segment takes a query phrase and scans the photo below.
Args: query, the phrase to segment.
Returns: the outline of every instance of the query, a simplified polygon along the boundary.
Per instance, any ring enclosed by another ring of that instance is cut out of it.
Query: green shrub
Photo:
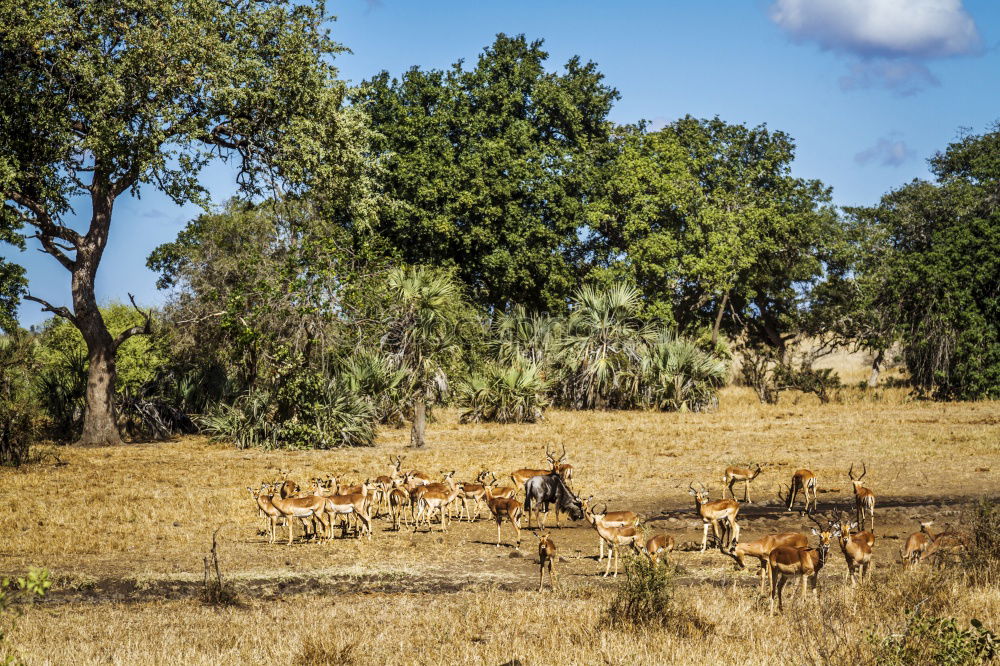
[[[695,342],[665,334],[642,355],[642,372],[645,389],[645,401],[647,405],[666,411],[702,411],[717,402],[718,389],[725,384],[728,374],[728,365],[726,361],[703,351]]]
[[[43,597],[51,587],[48,570],[31,567],[27,575],[16,579],[4,578],[0,583],[0,621],[15,602],[21,602],[30,601],[37,597]],[[16,655],[10,651],[5,643],[4,623],[0,623],[0,665],[9,666],[22,663],[17,659]]]
[[[618,588],[606,612],[607,617],[612,624],[637,626],[656,625],[669,629],[682,637],[695,637],[704,635],[712,630],[712,625],[676,597],[673,580],[674,572],[670,567],[653,563],[650,558],[629,553],[626,557],[624,567],[625,579]]]
[[[85,406],[87,359],[85,351],[77,350],[69,350],[50,355],[49,360],[39,374],[37,381],[37,391],[42,407],[49,418],[49,434],[52,439],[59,441],[75,441],[81,433]]]
[[[40,431],[43,415],[33,391],[32,380],[38,366],[35,356],[35,341],[22,332],[0,338],[0,464],[18,466],[27,461],[30,449]]]
[[[985,585],[995,585],[1000,579],[1000,502],[983,499],[965,515],[961,523],[967,526],[969,536],[964,542],[965,547],[962,557],[962,562],[974,582]]]
[[[362,396],[373,405],[378,422],[396,427],[404,427],[406,419],[407,405],[409,398],[407,375],[391,357],[374,350],[362,349],[356,351],[343,362],[340,371],[339,378],[352,393]]]
[[[918,611],[911,612],[904,633],[876,641],[875,662],[881,666],[908,666],[912,664],[934,664],[944,666],[970,666],[992,662],[998,648],[998,637],[975,619],[971,620],[968,629],[962,629],[956,619],[924,615]]]
[[[498,363],[490,363],[484,366],[481,371],[461,382],[458,387],[458,404],[465,409],[460,418],[462,423],[494,422],[499,423],[534,423],[542,418],[543,411],[548,404],[545,395],[547,386],[538,365],[524,361],[517,361],[507,367]]]

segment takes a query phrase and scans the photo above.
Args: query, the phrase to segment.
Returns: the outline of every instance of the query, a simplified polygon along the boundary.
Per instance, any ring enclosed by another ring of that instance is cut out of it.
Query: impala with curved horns
[[[864,517],[867,512],[870,519],[870,531],[874,534],[874,519],[875,497],[874,493],[869,489],[861,485],[861,481],[867,473],[866,465],[863,461],[863,472],[856,480],[853,475],[853,463],[848,473],[853,485],[855,497],[855,508],[857,525],[864,526]]]
[[[639,515],[631,511],[613,511],[604,513],[603,523],[609,527],[638,527],[640,520]],[[602,561],[604,557],[604,548],[605,540],[599,536],[599,555],[598,562]],[[593,495],[582,501],[582,506],[585,511],[590,509],[592,505]]]
[[[807,586],[810,582],[814,593],[818,595],[818,574],[826,563],[832,539],[840,536],[838,531],[812,529],[812,534],[820,537],[817,548],[800,548],[780,546],[771,551],[767,560],[767,572],[770,583],[770,600],[771,614],[774,615],[774,601],[777,596],[779,611],[783,611],[782,592],[788,578],[795,576],[802,577],[802,598],[805,599],[807,592]]]
[[[513,472],[510,477],[514,484],[515,489],[523,488],[526,481],[531,478],[536,476],[547,475],[554,472],[558,474],[558,469],[560,465],[566,457],[565,445],[563,445],[562,455],[557,460],[554,456],[554,452],[551,453],[547,444],[545,454],[546,460],[550,465],[550,469],[533,469],[525,468],[519,469]]]
[[[643,535],[637,527],[607,527],[603,521],[604,512],[593,512],[585,509],[584,517],[598,533],[601,538],[607,542],[609,550],[608,559],[604,577],[608,577],[613,559],[615,564],[614,577],[617,577],[620,554],[620,547],[629,546],[638,554],[640,552],[639,545],[642,541]]]

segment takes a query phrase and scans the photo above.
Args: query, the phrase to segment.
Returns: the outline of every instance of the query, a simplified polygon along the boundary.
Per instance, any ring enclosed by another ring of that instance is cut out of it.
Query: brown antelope
[[[913,565],[919,563],[924,553],[930,546],[935,536],[930,531],[930,527],[934,521],[920,522],[920,531],[911,534],[907,539],[901,553],[901,560],[904,566]]]
[[[831,524],[839,535],[838,540],[847,565],[847,576],[850,580],[852,586],[856,586],[859,570],[861,582],[864,583],[865,579],[870,577],[870,568],[872,556],[872,550],[867,534],[861,534],[851,535],[851,530],[858,527],[858,523],[849,523],[843,520],[838,524]]]
[[[694,489],[693,484],[689,484],[689,493],[694,497],[696,509],[703,521],[703,539],[701,553],[705,552],[707,545],[707,537],[710,526],[713,532],[715,539],[721,550],[725,550],[727,545],[723,543],[719,528],[719,521],[726,521],[728,525],[727,534],[728,546],[730,550],[738,543],[740,528],[736,520],[740,505],[737,501],[728,499],[709,501],[709,490],[702,484],[702,490]]]
[[[412,481],[415,485],[425,485],[431,483],[430,477],[422,472],[413,470],[408,472],[403,473],[401,469],[402,461],[406,459],[398,456],[395,465],[396,475],[401,477],[405,476],[409,476]]]
[[[788,511],[792,511],[795,499],[800,491],[803,493],[805,504],[803,513],[811,514],[816,510],[817,502],[817,476],[807,469],[799,469],[793,475],[788,494]]]
[[[740,543],[728,554],[733,557],[740,569],[746,569],[745,557],[755,557],[760,563],[759,573],[761,592],[765,592],[767,584],[766,572],[767,568],[767,559],[771,551],[778,547],[804,548],[808,546],[808,537],[799,533],[788,532],[769,535],[748,543]]]
[[[858,525],[863,527],[865,514],[867,513],[870,519],[870,531],[874,534],[874,519],[875,497],[874,493],[869,489],[862,486],[860,482],[867,473],[866,464],[863,463],[864,468],[862,473],[856,480],[853,476],[853,463],[849,471],[849,476],[853,485],[855,497],[855,502],[856,520]]]
[[[264,494],[267,489],[267,484],[262,483],[261,487],[258,491],[250,487],[247,488],[258,507],[259,513],[265,518],[269,532],[269,543],[275,544],[277,523],[284,516],[279,510],[274,507],[270,500],[270,495]]]
[[[544,533],[537,534],[539,541],[538,554],[539,552],[539,584],[538,591],[542,591],[544,571],[547,565],[549,570],[550,580],[550,585],[553,592],[556,588],[556,579],[555,564],[557,556],[555,544],[550,537],[550,533],[547,529]]]
[[[361,493],[335,494],[325,498],[325,509],[329,517],[329,528],[328,539],[333,540],[333,520],[335,516],[345,517],[342,529],[342,538],[346,538],[348,526],[348,516],[353,515],[361,524],[357,526],[356,538],[360,538],[366,532],[369,542],[372,538],[372,531],[371,520],[368,510],[368,500],[369,482],[361,483]]]
[[[389,508],[392,518],[394,531],[399,531],[400,527],[400,521],[409,526],[404,510],[410,506],[410,495],[406,490],[398,485],[396,485],[389,491],[388,498]]]
[[[534,476],[547,475],[553,472],[558,472],[557,468],[566,457],[565,446],[563,446],[563,455],[556,461],[553,452],[550,452],[547,445],[545,454],[547,462],[551,465],[548,469],[531,469],[525,468],[514,471],[510,476],[515,488],[515,492],[523,487],[526,481]]]
[[[640,517],[635,513],[631,511],[615,511],[604,514],[604,524],[609,527],[638,527]],[[599,555],[598,562],[602,561],[604,557],[604,539],[599,536]],[[585,500],[583,500],[582,504],[585,510],[590,508],[593,497],[592,495]]]
[[[488,484],[491,490],[491,495],[495,498],[513,499],[516,495],[517,489],[510,486],[496,486],[497,480],[491,471],[490,473],[491,479]]]
[[[463,515],[467,516],[468,522],[473,522],[478,519],[480,511],[485,495],[485,481],[490,472],[483,470],[477,477],[475,483],[459,483],[460,492],[459,497],[461,501],[461,512],[458,519],[461,520]],[[475,506],[475,517],[473,517],[471,511],[468,507],[468,503],[471,499]]]
[[[283,476],[280,482],[276,481],[273,485],[277,488],[279,497],[282,499],[286,499],[291,497],[300,492],[300,488],[297,483],[286,478],[290,472],[282,470],[278,472]]]
[[[452,477],[456,471],[452,471],[444,474],[444,481],[429,483],[413,487],[410,492],[411,502],[411,514],[415,520],[420,520],[420,510],[421,506],[420,501],[424,494],[431,491],[442,493],[449,493],[457,487]]]
[[[447,507],[457,498],[461,491],[456,484],[452,484],[451,489],[446,491],[436,489],[428,490],[421,495],[418,500],[419,504],[417,514],[417,521],[414,525],[414,532],[417,530],[421,516],[427,524],[428,532],[431,532],[431,521],[434,511],[438,512],[440,516],[440,523],[443,531],[447,531],[447,521],[450,517],[450,511],[446,511]]]
[[[947,529],[931,537],[931,543],[921,556],[920,561],[934,557],[939,566],[944,563],[944,558],[950,556],[954,558],[960,557],[962,552],[966,547],[967,535]]]
[[[650,558],[654,565],[658,564],[661,555],[667,563],[669,555],[673,550],[675,546],[675,540],[673,536],[664,534],[660,534],[654,536],[646,541],[645,546],[645,552]]]
[[[325,499],[317,496],[281,498],[280,495],[270,495],[270,503],[287,518],[287,524],[289,532],[289,545],[293,544],[293,528],[294,522],[292,518],[302,519],[305,530],[305,519],[315,519],[319,521],[319,527],[328,528],[329,524],[326,518]],[[317,528],[316,535],[318,540],[319,533]]]
[[[806,598],[808,582],[816,595],[818,593],[818,575],[826,562],[832,538],[840,537],[839,532],[822,531],[812,528],[812,533],[820,538],[817,548],[800,548],[781,546],[774,548],[769,554],[767,560],[767,571],[770,582],[770,598],[771,614],[774,615],[774,601],[777,596],[779,611],[783,611],[783,588],[788,578],[798,576],[802,578],[802,599]]]
[[[523,508],[521,503],[515,499],[511,498],[506,498],[494,497],[491,485],[485,488],[485,501],[497,525],[498,534],[496,547],[500,547],[500,540],[501,526],[504,519],[508,520],[516,532],[516,544],[515,548],[519,549],[521,540],[520,531],[520,521],[523,514]]]
[[[620,549],[625,546],[629,546],[638,553],[639,549],[638,543],[642,543],[642,533],[637,527],[608,527],[603,523],[604,512],[595,512],[585,509],[584,517],[598,533],[601,538],[607,542],[609,548],[607,565],[604,577],[608,577],[613,559],[615,563],[614,577],[617,577],[620,554]]]
[[[567,463],[557,463],[553,468],[556,473],[559,474],[569,489],[573,490],[573,482],[572,484],[574,470],[573,466]]]
[[[733,466],[727,467],[724,473],[723,480],[723,499],[725,499],[727,487],[732,499],[736,499],[733,487],[738,481],[743,481],[745,485],[744,490],[744,502],[749,503],[753,503],[749,498],[749,484],[761,473],[762,469],[758,463],[754,469],[752,464],[745,468]]]

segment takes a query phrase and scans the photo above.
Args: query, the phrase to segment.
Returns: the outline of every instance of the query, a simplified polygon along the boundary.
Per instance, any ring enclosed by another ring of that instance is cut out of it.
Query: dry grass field
[[[1000,403],[938,403],[910,401],[902,391],[886,390],[872,397],[850,389],[822,407],[813,397],[786,395],[778,406],[761,406],[747,389],[727,388],[716,413],[548,413],[544,423],[518,426],[458,425],[456,412],[442,411],[429,429],[427,451],[409,452],[406,431],[385,430],[373,449],[289,452],[241,451],[200,438],[106,449],[64,448],[44,463],[0,472],[7,503],[0,517],[0,573],[21,573],[30,565],[48,567],[56,582],[46,601],[27,607],[8,638],[26,663],[182,663],[491,664],[696,663],[847,663],[871,652],[865,635],[884,636],[901,631],[905,610],[923,599],[922,608],[965,622],[973,616],[1000,630],[1000,594],[930,570],[903,573],[897,559],[902,540],[925,519],[960,526],[964,504],[995,491],[1000,475]],[[538,569],[533,532],[524,531],[520,552],[512,548],[513,532],[505,525],[500,549],[492,521],[452,523],[448,531],[392,532],[387,519],[377,519],[373,541],[268,543],[246,488],[287,469],[299,481],[328,473],[358,481],[388,472],[388,455],[404,454],[404,467],[435,475],[454,469],[459,480],[472,480],[482,468],[503,476],[522,466],[543,466],[545,445],[567,448],[578,491],[617,509],[631,508],[644,516],[647,530],[672,534],[680,544],[702,538],[687,486],[702,481],[720,498],[722,470],[731,463],[761,462],[765,471],[751,486],[752,505],[741,507],[742,542],[776,531],[809,529],[809,521],[778,506],[775,488],[801,466],[818,474],[821,514],[852,507],[849,464],[867,462],[866,484],[877,494],[874,580],[856,590],[845,585],[845,563],[836,544],[820,577],[820,605],[792,596],[783,615],[772,617],[756,586],[756,564],[741,572],[719,551],[675,553],[678,605],[700,619],[698,626],[636,629],[607,617],[604,612],[620,581],[599,577],[596,534],[582,522],[552,532],[559,554],[560,591],[536,593]],[[215,609],[198,600],[212,532],[220,526],[219,555],[224,576],[239,594],[240,605]]]

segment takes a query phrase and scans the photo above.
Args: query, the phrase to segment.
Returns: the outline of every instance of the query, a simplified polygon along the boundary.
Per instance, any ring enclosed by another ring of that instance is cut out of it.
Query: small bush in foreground
[[[630,554],[625,561],[625,579],[617,590],[606,612],[610,623],[618,625],[656,625],[669,630],[681,637],[695,637],[704,635],[712,630],[712,625],[678,599],[675,594],[672,569],[666,566],[653,564],[649,558]]]
[[[972,618],[969,629],[962,629],[956,619],[924,615],[917,610],[910,615],[904,633],[883,639],[877,647],[875,662],[881,666],[906,666],[912,664],[934,664],[946,666],[971,666],[991,662],[998,651],[998,636],[984,627],[980,621]]]
[[[5,625],[10,623],[3,617],[15,602],[31,601],[36,597],[43,597],[51,586],[48,570],[31,567],[26,576],[15,579],[4,578],[0,583],[0,622],[4,622],[0,626],[0,663],[4,666],[10,666],[21,663],[5,644]]]

